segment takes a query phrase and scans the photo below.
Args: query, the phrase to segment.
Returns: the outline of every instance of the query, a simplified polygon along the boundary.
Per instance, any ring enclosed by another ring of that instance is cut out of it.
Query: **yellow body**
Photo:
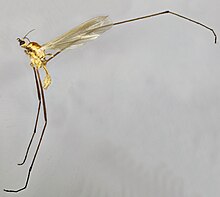
[[[21,47],[25,49],[25,53],[30,57],[31,61],[31,66],[36,68],[37,69],[42,68],[45,70],[46,74],[43,84],[44,89],[46,89],[51,83],[51,78],[49,74],[46,66],[48,61],[52,59],[57,55],[66,49],[78,46],[80,46],[91,40],[93,40],[97,38],[103,33],[111,28],[113,24],[112,23],[108,16],[98,16],[83,23],[60,36],[42,45],[42,46],[35,42],[31,42],[30,41],[27,37],[28,34],[34,30],[29,31],[23,38],[17,38]],[[56,54],[48,54],[44,52],[47,50],[56,50]],[[50,58],[46,59],[46,56],[48,57]],[[27,39],[29,42],[26,42]]]
[[[80,46],[91,40],[97,39],[100,35],[114,26],[144,19],[165,14],[170,14],[189,21],[196,24],[201,26],[211,31],[214,35],[215,39],[215,44],[217,40],[217,36],[213,29],[199,22],[179,14],[174,12],[169,11],[165,11],[152,14],[118,22],[112,23],[108,16],[99,16],[91,19],[87,21],[56,38],[42,45],[42,46],[35,42],[31,42],[26,36],[35,29],[30,31],[21,39],[17,38],[21,47],[25,49],[25,53],[30,57],[31,61],[31,66],[37,69],[42,68],[45,70],[46,74],[43,84],[45,90],[51,83],[51,78],[49,74],[46,66],[47,62],[54,58],[57,55],[63,51],[77,46]],[[58,51],[54,54],[46,54],[44,50],[55,50]],[[25,39],[29,41],[29,43],[26,43]],[[46,56],[50,56],[47,60]]]
[[[46,66],[47,64],[47,62],[46,58],[47,54],[45,52],[38,43],[34,42],[30,42],[27,44],[25,43],[21,45],[24,49],[25,47],[25,53],[30,57],[31,61],[31,66],[37,68],[35,69],[43,68],[45,71],[46,75],[44,79],[43,84],[44,89],[47,89],[48,87],[51,83],[51,78],[48,71]]]

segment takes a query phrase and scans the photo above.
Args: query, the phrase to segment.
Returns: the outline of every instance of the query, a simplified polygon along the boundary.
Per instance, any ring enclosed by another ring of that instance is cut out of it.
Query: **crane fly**
[[[5,192],[18,192],[23,190],[27,188],[32,170],[41,144],[47,124],[47,115],[45,98],[44,94],[44,90],[50,86],[51,82],[51,77],[47,68],[47,63],[59,54],[65,50],[82,45],[89,41],[98,38],[102,34],[113,27],[123,24],[145,19],[161,15],[169,14],[183,19],[193,23],[201,26],[209,30],[213,33],[214,37],[214,42],[217,43],[217,35],[213,29],[197,21],[174,12],[170,11],[164,11],[155,13],[148,15],[130,19],[117,22],[112,22],[108,16],[99,16],[91,19],[74,28],[60,36],[40,46],[38,43],[30,41],[27,36],[32,30],[27,33],[23,38],[17,38],[18,41],[21,47],[24,48],[24,52],[29,56],[31,62],[30,64],[33,70],[35,79],[37,93],[38,99],[38,105],[34,128],[33,132],[25,153],[23,161],[17,165],[23,165],[26,161],[33,140],[36,133],[41,105],[43,108],[44,125],[41,133],[40,138],[38,143],[31,163],[29,168],[24,186],[16,190],[4,189]],[[39,71],[42,68],[45,72],[45,77],[42,83],[41,78]],[[48,50],[55,50],[54,54],[49,53],[45,52]]]

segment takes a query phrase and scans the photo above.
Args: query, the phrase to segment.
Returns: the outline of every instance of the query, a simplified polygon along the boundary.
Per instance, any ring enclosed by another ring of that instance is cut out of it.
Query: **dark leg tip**
[[[4,192],[14,192],[16,191],[5,189],[4,188]]]

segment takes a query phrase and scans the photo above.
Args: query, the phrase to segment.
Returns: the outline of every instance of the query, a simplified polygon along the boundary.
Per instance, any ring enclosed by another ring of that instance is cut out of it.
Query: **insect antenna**
[[[26,39],[30,42],[29,38],[26,36],[28,35],[36,29],[31,29],[33,30],[28,31],[23,38],[24,39]]]

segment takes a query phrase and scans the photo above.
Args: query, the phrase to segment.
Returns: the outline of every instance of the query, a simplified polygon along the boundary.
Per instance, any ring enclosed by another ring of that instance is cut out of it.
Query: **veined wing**
[[[108,30],[112,27],[112,23],[108,16],[99,16],[85,22],[69,31],[58,37],[44,44],[41,48],[44,50],[50,49],[62,51],[71,47],[82,45],[87,42],[91,40],[93,40],[100,36],[101,34]]]

